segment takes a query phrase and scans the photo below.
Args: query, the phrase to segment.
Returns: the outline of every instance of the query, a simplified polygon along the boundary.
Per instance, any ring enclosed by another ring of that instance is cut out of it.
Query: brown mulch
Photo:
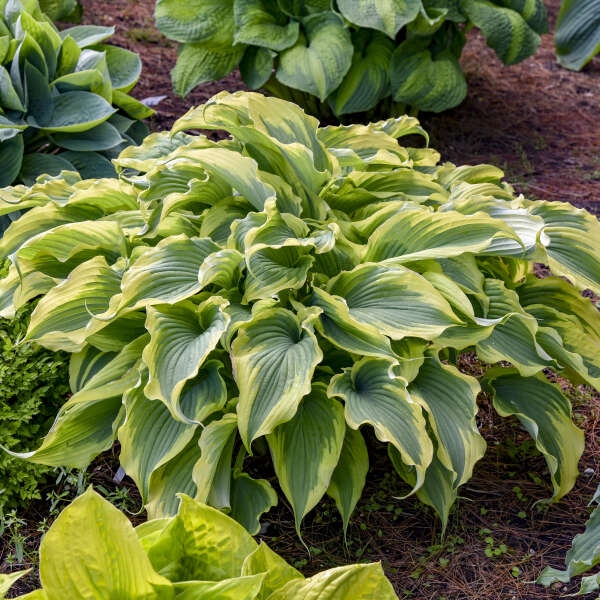
[[[477,422],[488,443],[488,453],[476,467],[474,476],[461,490],[462,497],[453,510],[444,543],[440,539],[439,523],[430,510],[412,498],[397,500],[408,491],[394,474],[384,452],[370,440],[373,449],[367,487],[351,523],[346,546],[333,502],[327,500],[308,516],[303,525],[303,540],[310,550],[310,555],[296,538],[291,511],[284,501],[266,516],[265,541],[307,574],[349,562],[381,560],[400,597],[417,600],[516,600],[559,599],[577,590],[575,585],[545,589],[530,583],[547,563],[560,568],[574,534],[581,532],[590,510],[586,506],[596,488],[600,471],[600,398],[587,387],[566,389],[573,402],[575,417],[586,428],[586,450],[580,465],[581,475],[573,491],[555,506],[534,505],[535,500],[549,496],[547,466],[516,421],[498,417],[484,397]],[[471,32],[462,60],[469,85],[469,96],[461,106],[439,115],[420,114],[421,121],[431,134],[431,144],[447,159],[459,164],[493,163],[505,169],[509,181],[528,197],[571,202],[600,215],[600,56],[581,73],[570,72],[556,66],[551,34],[546,36],[537,55],[517,65],[505,68],[476,31]],[[221,81],[203,85],[184,100],[173,95],[169,72],[175,62],[177,47],[154,30],[152,15],[154,0],[83,0],[85,23],[115,25],[117,32],[112,42],[140,53],[145,66],[141,80],[133,92],[138,99],[164,95],[150,124],[153,130],[166,129],[189,108],[202,103],[221,90],[245,89],[236,72]],[[93,484],[109,488],[118,465],[115,456],[104,455],[91,468]],[[506,545],[506,552],[490,558],[486,554],[487,538],[493,538],[492,549]],[[0,541],[0,572],[9,570],[2,562],[9,548],[6,539]],[[547,0],[553,27],[559,0]],[[40,539],[33,529],[27,545],[34,551]],[[272,478],[267,466],[255,464],[256,474]],[[465,357],[462,366],[466,371],[479,368]],[[43,518],[46,506],[41,503],[34,518]],[[34,583],[32,577],[20,591],[24,592]],[[513,566],[519,569],[517,577],[510,573]]]

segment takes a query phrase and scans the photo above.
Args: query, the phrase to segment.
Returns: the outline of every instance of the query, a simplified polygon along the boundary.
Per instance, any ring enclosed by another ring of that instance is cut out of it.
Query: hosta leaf
[[[100,329],[104,325],[99,321],[94,319],[93,315],[101,313],[108,309],[111,298],[120,291],[121,277],[118,271],[108,266],[103,256],[98,256],[74,268],[69,278],[54,288],[40,301],[32,315],[26,339],[40,343],[49,348],[68,349],[74,352],[80,349],[88,336]]]
[[[267,439],[280,485],[294,511],[297,532],[300,536],[300,525],[304,517],[319,501],[327,490],[341,453],[345,430],[343,407],[338,401],[328,398],[325,385],[314,385],[310,394],[304,397],[292,419],[274,429]],[[298,469],[298,465],[311,465],[310,471]]]
[[[485,0],[461,0],[461,8],[471,21],[482,30],[488,45],[493,48],[497,55],[505,64],[510,65],[521,61],[534,53],[539,45],[541,40],[540,36],[530,27],[519,13],[512,9],[497,5]]]
[[[142,66],[139,56],[133,52],[117,46],[109,45],[102,45],[95,47],[100,51],[104,52],[106,56],[107,65],[113,89],[127,91],[133,87],[140,77]]]
[[[0,141],[0,161],[3,167],[0,177],[0,187],[8,186],[16,179],[21,169],[23,158],[24,147],[23,136],[15,134],[15,136],[5,141]]]
[[[365,260],[374,262],[385,261],[396,264],[429,258],[451,258],[467,252],[476,252],[485,250],[497,238],[518,239],[513,232],[499,221],[483,215],[462,215],[454,212],[434,213],[422,210],[407,210],[387,219],[374,233],[369,240]]]
[[[455,55],[449,51],[445,51],[436,56],[432,56],[431,52],[421,40],[406,40],[397,47],[392,56],[390,68],[390,76],[392,95],[395,101],[415,106],[422,110],[436,112],[440,112],[459,105],[466,97],[467,85],[462,71]]]
[[[253,90],[259,89],[268,81],[272,74],[274,66],[274,59],[276,54],[271,50],[258,46],[249,46],[246,50],[239,66],[242,79],[247,86]]]
[[[188,301],[172,305],[160,305],[147,308],[146,327],[151,337],[150,342],[144,350],[143,359],[149,370],[149,380],[143,392],[150,398],[161,400],[172,412],[176,412],[174,408],[177,404],[186,383],[197,375],[200,367],[218,343],[229,322],[229,317],[223,310],[228,302],[221,297],[212,297],[198,306]]]
[[[351,271],[343,272],[329,283],[328,290],[332,295],[343,298],[349,310],[350,315],[357,323],[365,323],[374,327],[379,331],[393,339],[400,339],[406,336],[420,337],[432,340],[450,326],[462,322],[456,316],[448,303],[429,282],[419,275],[402,267],[388,267],[371,264],[365,264],[357,267]]]
[[[240,395],[237,409],[240,434],[245,445],[249,449],[253,440],[271,432],[280,424],[290,420],[296,412],[301,398],[310,392],[312,376],[316,366],[323,358],[314,334],[308,324],[300,323],[296,316],[288,310],[273,308],[258,312],[250,322],[242,324],[232,347],[232,362]]]
[[[289,582],[270,596],[268,600],[290,600],[300,598],[327,600],[368,600],[375,598],[382,600],[396,600],[397,597],[390,582],[386,579],[380,563],[353,565],[341,567],[322,572],[308,579],[295,579]]]
[[[120,306],[133,310],[139,307],[164,303],[173,304],[197,294],[204,286],[199,280],[199,271],[205,260],[211,253],[219,251],[219,247],[207,238],[187,238],[184,234],[164,239],[155,247],[145,252],[125,273],[123,277]]]
[[[154,115],[154,110],[150,108],[141,102],[121,90],[114,89],[112,96],[112,104],[121,109],[130,117],[134,119],[144,119]]]
[[[539,34],[548,33],[548,24],[546,7],[543,0],[506,0],[503,5],[513,9],[519,13],[525,20],[531,28]]]
[[[342,449],[339,460],[332,475],[330,484],[327,492],[334,500],[342,518],[345,536],[350,518],[362,494],[369,466],[368,451],[362,435],[359,430],[346,427]]]
[[[304,579],[303,575],[273,551],[262,541],[259,546],[255,551],[248,555],[244,562],[242,569],[242,576],[266,573],[258,600],[266,600],[272,594],[289,582],[294,579]]]
[[[74,151],[100,151],[107,150],[116,146],[123,142],[123,138],[117,129],[108,122],[105,122],[86,131],[73,134],[67,133],[57,133],[52,136],[53,140],[59,147]]]
[[[380,100],[387,95],[389,84],[389,66],[394,47],[393,42],[385,36],[376,32],[371,35],[363,30],[360,30],[353,35],[354,53],[351,66],[340,85],[329,98],[329,103],[336,115],[367,111],[375,107]]]
[[[25,185],[34,185],[38,177],[45,175],[56,176],[60,175],[62,171],[76,171],[76,167],[60,155],[36,153],[24,155],[19,177]]]
[[[193,89],[200,84],[210,81],[222,79],[234,70],[241,60],[245,50],[245,45],[229,47],[218,47],[199,43],[197,44],[187,44],[183,46],[179,54],[176,65],[172,72],[173,87],[178,95],[184,97]]]
[[[175,583],[174,588],[177,593],[176,600],[255,600],[261,588],[265,574],[258,574],[253,576],[241,577],[237,577],[216,582],[207,582],[195,581]]]
[[[61,153],[62,158],[69,161],[79,173],[83,179],[106,178],[111,178],[116,177],[116,172],[111,162],[104,156],[98,152],[86,151],[66,151]]]
[[[176,41],[187,44],[209,40],[215,40],[224,29],[229,29],[229,20],[233,25],[233,0],[191,0],[185,5],[177,0],[157,0],[155,10],[156,27],[166,36]]]
[[[550,501],[555,502],[565,495],[573,486],[578,473],[577,465],[584,449],[584,433],[572,423],[570,402],[562,393],[558,386],[551,384],[542,376],[523,378],[513,370],[496,369],[486,374],[486,382],[490,383],[495,408],[501,416],[516,415],[524,427],[535,440],[537,449],[544,454],[551,476],[553,487],[553,494]]]
[[[0,575],[0,598],[4,599],[10,588],[21,578],[30,572],[30,570],[23,570],[12,573]]]
[[[147,501],[151,476],[155,470],[166,463],[184,449],[193,436],[195,427],[175,420],[167,408],[162,402],[149,400],[143,393],[143,385],[138,385],[124,395],[125,420],[119,429],[117,436],[121,446],[120,463],[125,471],[135,482],[141,494],[143,503]]]
[[[261,529],[260,521],[260,517],[266,512],[276,505],[278,501],[277,494],[269,482],[265,479],[254,479],[242,472],[240,475],[233,478],[231,494],[231,509],[230,516],[243,525],[245,529],[253,535],[257,535]]]
[[[115,27],[107,27],[92,25],[80,25],[60,31],[60,34],[64,41],[68,36],[75,41],[82,49],[98,43],[115,34]]]
[[[201,455],[193,469],[193,479],[197,486],[196,500],[210,505],[220,509],[229,509],[231,504],[230,497],[231,469],[232,454],[236,436],[237,420],[235,414],[227,414],[217,421],[213,421],[204,428],[201,434],[199,443]]]
[[[357,430],[364,422],[372,425],[379,441],[392,443],[401,454],[403,462],[416,468],[417,473],[416,488],[421,486],[425,471],[432,459],[433,447],[426,430],[426,425],[420,405],[413,401],[406,388],[406,381],[393,373],[394,360],[389,359],[363,358],[343,373],[332,378],[328,391],[330,395],[344,397],[346,420],[349,426]]]
[[[600,3],[596,0],[564,0],[561,5],[555,31],[555,39],[558,62],[564,67],[573,70],[580,71],[600,50]]]
[[[61,513],[43,539],[40,548],[40,576],[45,592],[50,600],[57,599],[66,595],[75,598],[121,597],[146,599],[175,598],[169,581],[154,571],[131,524],[126,516],[90,489],[76,499]]]
[[[276,77],[284,85],[307,92],[316,96],[322,101],[339,86],[351,66],[353,51],[350,35],[343,22],[335,13],[325,13],[307,17],[304,21],[304,27],[296,44],[280,54]]]
[[[418,375],[408,388],[409,396],[421,404],[429,414],[429,422],[439,441],[436,454],[442,465],[455,473],[454,482],[455,489],[470,479],[475,463],[484,455],[486,444],[479,432],[475,420],[477,409],[476,398],[481,388],[475,378],[460,373],[455,367],[443,365],[434,354],[427,355]]]
[[[158,572],[172,581],[220,581],[228,578],[239,577],[244,561],[258,546],[243,527],[216,509],[197,503],[187,496],[182,494],[179,514],[167,526],[148,550],[148,555],[153,566]]]
[[[47,132],[81,132],[92,128],[107,120],[116,110],[99,95],[82,91],[73,91],[61,94],[53,100],[53,112],[48,122],[44,123],[43,130]]]
[[[22,101],[19,96],[14,87],[7,70],[4,66],[0,65],[0,102],[4,110],[8,109],[18,111],[25,111]]]
[[[419,12],[421,4],[419,0],[338,0],[338,5],[344,17],[357,26],[375,29],[387,34],[390,38],[394,39],[401,28],[415,19]]]
[[[299,22],[286,19],[277,9],[276,0],[234,0],[234,15],[236,27],[235,38],[235,43],[246,44],[268,48],[279,52],[294,45],[298,38],[299,30]]]

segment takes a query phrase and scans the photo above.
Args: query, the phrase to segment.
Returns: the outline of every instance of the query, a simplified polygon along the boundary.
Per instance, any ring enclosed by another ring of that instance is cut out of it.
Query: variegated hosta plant
[[[229,512],[252,532],[258,531],[260,515],[278,501],[270,482],[245,473],[248,455],[270,453],[280,487],[293,508],[298,530],[304,517],[326,493],[334,498],[346,527],[363,488],[370,463],[363,434],[369,428],[388,449],[392,464],[422,501],[434,507],[443,520],[487,447],[476,425],[478,395],[484,386],[500,415],[518,417],[547,460],[554,502],[574,486],[584,434],[572,423],[570,402],[542,373],[548,367],[596,387],[600,382],[600,320],[596,309],[579,291],[589,288],[600,294],[600,224],[589,214],[568,204],[529,200],[515,195],[496,167],[443,164],[433,149],[404,147],[396,139],[411,134],[426,135],[414,118],[404,117],[371,124],[323,128],[294,104],[255,93],[222,93],[178,120],[171,133],[152,134],[141,146],[127,148],[116,161],[121,180],[48,179],[29,188],[5,188],[0,210],[31,209],[9,227],[0,243],[0,253],[12,262],[8,275],[0,284],[0,316],[8,316],[30,299],[41,295],[24,340],[71,352],[72,394],[38,449],[20,456],[33,462],[82,468],[118,439],[123,470],[136,481],[151,519],[176,513],[178,491]],[[456,369],[457,355],[474,350],[483,362],[495,364],[481,381]],[[184,130],[226,130],[232,137],[219,142]],[[533,273],[534,261],[548,264],[555,276],[538,279]]]
[[[304,597],[325,600],[396,600],[397,596],[379,564],[356,564],[327,570],[307,579],[264,543],[258,544],[235,520],[182,494],[180,510],[175,517],[150,521],[134,528],[125,515],[90,488],[63,511],[42,539],[40,550],[40,576],[42,588],[19,598],[43,600],[57,600],[83,598],[139,600],[297,600]],[[10,586],[28,571],[0,575],[0,599],[4,597]]]
[[[59,31],[42,11],[37,0],[0,0],[0,165],[0,187],[17,181],[30,185],[42,174],[56,175],[63,170],[79,171],[83,176],[94,177],[117,176],[111,162],[126,145],[139,143],[149,131],[140,120],[154,113],[127,93],[135,86],[141,72],[141,62],[137,54],[102,42],[114,33],[114,27],[78,26]],[[54,2],[54,9],[59,10],[60,6]]]
[[[157,27],[165,36],[182,44],[172,78],[175,91],[183,96],[202,83],[223,78],[239,66],[242,78],[250,89],[265,88],[272,94],[301,104],[312,113],[339,116],[374,110],[389,115],[390,106],[395,110],[408,106],[418,110],[440,112],[456,106],[466,97],[467,84],[459,62],[468,29],[478,27],[502,63],[509,65],[517,63],[534,54],[540,42],[540,35],[549,29],[543,0],[195,0],[157,0],[155,14]]]

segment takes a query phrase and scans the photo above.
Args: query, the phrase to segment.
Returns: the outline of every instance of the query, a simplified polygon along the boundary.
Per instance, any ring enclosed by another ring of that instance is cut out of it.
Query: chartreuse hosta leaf
[[[141,62],[137,54],[121,48],[100,43],[114,33],[114,29],[96,26],[78,26],[58,31],[51,19],[67,21],[77,18],[75,0],[12,0],[0,4],[0,156],[3,165],[0,186],[5,186],[17,181],[30,185],[39,177],[48,174],[56,177],[63,171],[79,172],[83,175],[95,173],[112,177],[116,174],[109,160],[125,145],[137,143],[148,129],[136,120],[150,116],[154,112],[128,95],[141,75]]]
[[[369,600],[376,597],[382,600],[392,600],[397,598],[379,563],[350,565],[322,572],[308,579],[263,543],[259,544],[234,520],[215,509],[181,494],[181,508],[173,517],[148,521],[134,529],[127,517],[90,488],[64,509],[43,538],[40,550],[40,576],[42,588],[19,598],[36,598],[54,600],[68,596],[74,598],[123,598],[141,600],[265,600],[272,597],[281,600],[296,600],[301,596],[326,600]],[[3,597],[12,585],[28,571],[22,571],[9,575],[0,575],[0,593]]]
[[[24,340],[71,353],[71,396],[61,409],[46,436],[20,458],[47,465],[83,468],[119,440],[122,466],[138,486],[150,519],[175,516],[184,493],[228,514],[253,533],[260,531],[260,517],[277,502],[276,485],[247,471],[248,455],[270,461],[298,525],[326,493],[334,499],[346,530],[364,487],[369,464],[365,430],[373,428],[369,444],[386,444],[392,465],[425,504],[432,506],[446,525],[450,509],[486,448],[476,424],[479,381],[457,369],[459,352],[469,352],[498,367],[485,384],[499,413],[519,418],[548,462],[556,500],[572,487],[581,450],[581,434],[572,423],[568,400],[543,378],[545,369],[554,369],[577,383],[600,384],[600,321],[597,308],[580,292],[587,288],[600,292],[599,225],[594,217],[567,204],[518,199],[497,168],[484,165],[459,167],[443,162],[433,149],[402,146],[403,135],[427,136],[414,117],[400,117],[366,125],[326,126],[282,99],[241,92],[220,94],[176,122],[173,136],[153,135],[115,160],[121,179],[82,180],[74,173],[43,177],[33,185],[0,189],[0,214],[16,214],[0,240],[0,253],[8,262],[7,276],[0,280],[0,315],[10,317],[27,301],[38,299]],[[305,18],[313,19],[330,5],[287,2],[281,27],[297,21],[302,39]],[[217,142],[185,130],[226,130],[231,137]],[[537,23],[535,5],[513,3],[528,23]],[[533,263],[547,263],[555,276],[539,279],[533,273]],[[222,577],[239,578],[241,567]],[[170,569],[184,563],[174,557]]]

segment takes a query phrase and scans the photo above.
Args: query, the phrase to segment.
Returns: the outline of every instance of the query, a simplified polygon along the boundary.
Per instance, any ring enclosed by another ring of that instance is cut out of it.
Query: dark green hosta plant
[[[510,66],[534,54],[540,42],[540,34],[547,31],[546,11],[542,0],[358,0],[196,0],[186,3],[176,0],[157,0],[155,14],[157,27],[164,35],[182,44],[176,66],[172,73],[175,91],[183,96],[201,83],[225,77],[239,65],[243,81],[252,89],[264,88],[274,95],[300,103],[311,112],[317,114],[333,112],[336,116],[367,111],[384,102],[387,109],[392,102],[419,110],[439,112],[460,104],[466,96],[467,84],[458,61],[465,41],[465,31],[477,26],[501,60]]]
[[[40,8],[37,0],[0,0],[0,164],[0,186],[6,186],[17,180],[31,185],[40,174],[56,175],[63,170],[79,171],[86,177],[105,177],[117,175],[110,161],[127,145],[139,142],[148,131],[139,120],[148,116],[153,112],[128,94],[138,80],[142,64],[136,53],[101,43],[115,31],[112,27],[78,26],[59,32]]]
[[[595,217],[568,204],[529,200],[515,195],[497,167],[442,164],[435,150],[400,146],[396,137],[424,133],[415,118],[403,117],[371,124],[323,128],[294,104],[253,93],[221,94],[179,119],[171,133],[154,134],[119,156],[120,180],[51,181],[0,191],[0,211],[31,209],[10,226],[0,242],[0,253],[13,263],[6,278],[0,282],[0,315],[9,317],[28,299],[42,295],[24,339],[72,353],[70,374],[73,393],[39,448],[21,456],[33,462],[82,468],[118,438],[122,469],[136,481],[151,518],[175,514],[180,491],[228,512],[255,533],[260,515],[278,501],[270,482],[247,474],[247,454],[270,454],[280,486],[294,510],[297,526],[326,493],[334,498],[346,526],[364,486],[369,460],[363,432],[368,427],[389,450],[391,462],[421,500],[434,507],[443,520],[487,447],[475,424],[482,385],[501,416],[517,416],[547,460],[554,502],[574,485],[584,434],[572,423],[570,401],[542,375],[548,367],[596,387],[600,382],[600,321],[596,308],[578,292],[588,287],[600,294],[600,226]],[[474,350],[483,362],[504,364],[488,370],[482,382],[456,369],[456,355]],[[184,130],[227,130],[232,138],[217,142]],[[539,281],[532,272],[534,261],[548,264],[555,275]]]
[[[323,600],[396,600],[397,596],[378,563],[350,565],[327,570],[307,579],[264,543],[259,544],[234,520],[218,511],[183,495],[179,512],[175,517],[150,521],[134,528],[126,516],[90,488],[63,511],[42,539],[40,550],[40,569],[41,589],[19,598],[42,600],[57,600],[82,598],[145,600],[297,600],[302,597]],[[11,585],[27,572],[21,572],[8,575],[0,575],[0,599],[7,592]]]
[[[600,0],[563,0],[560,10],[555,31],[555,43],[558,62],[564,67],[578,72],[600,52]]]
[[[71,23],[80,22],[82,12],[82,8],[78,1],[79,0],[39,0],[39,4],[42,11],[53,21],[63,21]]]

